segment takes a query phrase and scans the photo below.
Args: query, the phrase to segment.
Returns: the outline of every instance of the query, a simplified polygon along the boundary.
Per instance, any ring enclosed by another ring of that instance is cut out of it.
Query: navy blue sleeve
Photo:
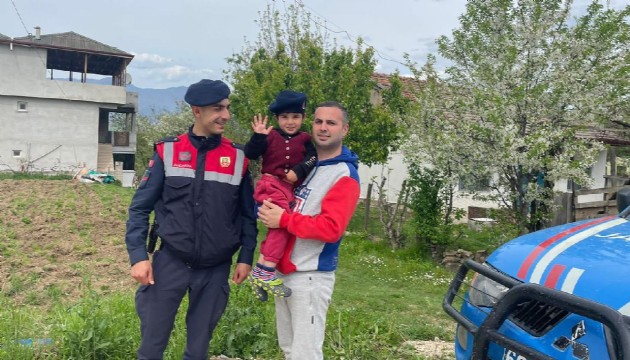
[[[253,197],[253,188],[251,176],[249,170],[247,170],[240,185],[239,194],[241,225],[241,248],[238,256],[237,263],[243,263],[251,265],[253,263],[254,253],[257,242],[257,227],[255,209],[255,203]]]
[[[267,146],[267,135],[263,134],[254,133],[248,142],[245,144],[244,151],[246,157],[251,160],[256,160],[266,152]]]
[[[126,226],[126,234],[125,241],[130,260],[131,265],[144,260],[148,260],[148,256],[146,246],[146,241],[149,228],[149,220],[151,212],[154,210],[155,203],[160,199],[162,192],[164,180],[164,164],[156,152],[150,161],[152,165],[147,169],[133,198],[129,207],[129,217]]]
[[[314,167],[317,161],[317,154],[316,150],[312,141],[309,140],[304,143],[305,149],[305,153],[304,158],[302,162],[294,166],[292,169],[296,174],[298,179],[298,183],[305,179]]]

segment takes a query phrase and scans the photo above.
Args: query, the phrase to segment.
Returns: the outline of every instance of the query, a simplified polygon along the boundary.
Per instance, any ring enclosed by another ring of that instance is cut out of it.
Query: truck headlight
[[[473,278],[469,292],[469,300],[474,306],[493,307],[500,299],[510,289],[496,282],[481,274],[477,273]]]

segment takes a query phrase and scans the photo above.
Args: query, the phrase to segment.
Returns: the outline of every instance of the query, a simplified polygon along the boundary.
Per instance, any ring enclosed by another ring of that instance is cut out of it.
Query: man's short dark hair
[[[324,107],[332,107],[341,110],[343,118],[342,119],[343,124],[349,124],[348,113],[346,109],[343,105],[336,101],[325,101],[319,104],[318,104],[317,108]]]

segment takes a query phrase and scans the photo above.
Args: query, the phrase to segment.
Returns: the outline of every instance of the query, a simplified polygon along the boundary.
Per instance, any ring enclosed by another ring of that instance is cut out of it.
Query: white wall
[[[607,150],[602,150],[599,155],[597,162],[593,165],[591,173],[591,177],[593,178],[593,182],[590,188],[594,189],[603,188],[605,187],[605,180],[604,175],[606,175],[607,161]],[[591,194],[589,195],[584,195],[578,196],[578,202],[580,203],[596,201],[603,201],[603,194]]]
[[[366,198],[368,186],[374,177],[375,184],[373,185],[372,196],[374,199],[376,195],[376,190],[380,183],[383,176],[387,178],[385,189],[387,192],[389,202],[395,203],[403,181],[407,178],[407,167],[403,160],[403,155],[399,152],[390,154],[390,161],[384,165],[374,165],[368,168],[366,165],[360,164],[359,169],[359,174],[361,185],[361,189],[360,198]]]
[[[367,189],[372,177],[375,177],[376,184],[373,185],[372,198],[378,197],[376,190],[380,183],[382,176],[387,176],[386,189],[389,203],[395,203],[403,182],[407,176],[407,167],[400,152],[391,153],[390,161],[384,165],[375,165],[371,167],[360,165],[359,170],[359,174],[361,182],[361,192],[360,197],[364,200],[367,196]],[[454,200],[454,207],[467,210],[469,206],[492,208],[498,208],[498,204],[491,202],[483,201],[472,199],[472,196],[462,192],[456,192]],[[605,184],[607,154],[606,149],[599,154],[597,163],[593,166],[591,174],[594,180],[591,188],[603,188]],[[603,195],[599,194],[583,195],[578,198],[578,202],[586,202],[603,200]],[[567,180],[556,181],[554,190],[558,191],[567,192]]]
[[[407,166],[404,162],[402,153],[396,151],[390,155],[390,161],[384,165],[374,165],[370,167],[363,165],[359,165],[359,174],[361,182],[361,190],[360,197],[364,200],[367,196],[367,190],[373,176],[376,182],[373,186],[372,194],[372,198],[377,198],[377,188],[383,176],[387,178],[385,189],[387,192],[389,203],[395,203],[402,186],[402,182],[408,177]],[[499,207],[496,203],[472,199],[472,196],[461,192],[457,192],[454,201],[454,207],[468,211],[467,210],[469,206],[492,208]]]
[[[66,101],[43,99],[25,99],[28,103],[27,112],[17,111],[17,98],[0,96],[0,123],[2,130],[0,137],[0,165],[0,170],[20,170],[20,165],[51,152],[51,153],[33,163],[34,168],[28,170],[48,171],[57,166],[61,170],[68,171],[85,166],[95,169],[97,160],[98,126],[99,108],[97,104],[81,102],[74,102],[69,107]],[[13,150],[22,150],[22,157],[13,157]]]

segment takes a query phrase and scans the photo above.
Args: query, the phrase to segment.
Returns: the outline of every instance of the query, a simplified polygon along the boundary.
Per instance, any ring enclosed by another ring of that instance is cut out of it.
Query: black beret
[[[307,97],[304,93],[287,90],[282,90],[277,96],[274,102],[269,106],[269,110],[273,113],[277,115],[283,113],[304,113],[305,111]]]
[[[189,86],[187,90],[184,98],[187,103],[194,106],[207,106],[216,104],[229,97],[230,93],[230,89],[223,81],[204,79]]]

